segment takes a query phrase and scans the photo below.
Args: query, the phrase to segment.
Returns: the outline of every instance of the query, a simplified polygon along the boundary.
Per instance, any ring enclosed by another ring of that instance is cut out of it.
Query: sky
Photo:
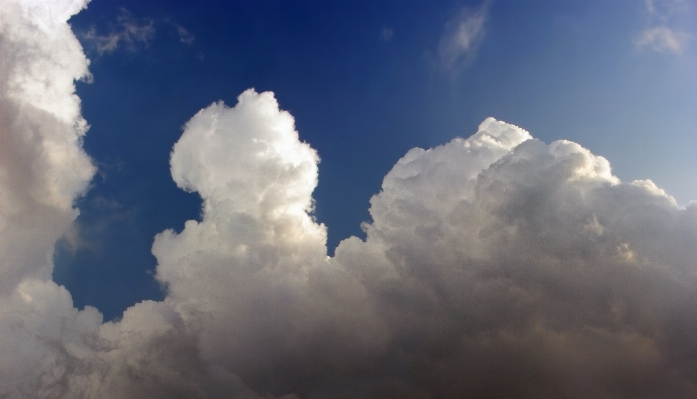
[[[231,1],[3,0],[0,23],[0,397],[14,398],[677,398],[697,396],[697,201],[697,156],[697,2],[680,0],[652,1]]]

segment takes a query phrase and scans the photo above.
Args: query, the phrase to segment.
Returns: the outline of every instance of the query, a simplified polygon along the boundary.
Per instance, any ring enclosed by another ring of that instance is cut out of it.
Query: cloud
[[[53,244],[78,214],[72,207],[73,198],[84,191],[95,170],[81,147],[81,140],[88,127],[80,112],[80,101],[74,94],[74,80],[88,77],[88,61],[66,22],[72,12],[76,12],[85,5],[79,2],[20,2],[10,1],[3,5],[0,20],[3,31],[0,41],[1,66],[0,71],[0,129],[0,254],[3,260],[0,272],[0,294],[7,294],[22,278],[30,276],[41,277],[50,276]]]
[[[112,26],[108,34],[104,35],[98,34],[95,27],[90,28],[88,31],[80,35],[83,42],[96,50],[99,55],[106,53],[110,53],[123,46],[134,52],[139,46],[147,47],[154,39],[156,31],[156,25],[166,25],[169,29],[171,33],[178,37],[180,42],[190,46],[195,40],[195,36],[182,26],[166,18],[159,21],[149,18],[136,18],[127,10],[122,8],[116,20],[116,24]]]
[[[472,61],[485,35],[485,26],[488,16],[488,2],[485,2],[478,8],[474,10],[464,9],[460,10],[457,15],[446,23],[443,33],[440,39],[438,50],[438,54],[441,66],[447,70],[457,70]]]
[[[655,9],[654,2],[653,0],[645,0],[645,7],[647,12],[651,14],[655,13]]]
[[[611,173],[609,161],[570,141],[542,143],[520,128],[488,117],[473,136],[430,149],[411,149],[384,178],[381,191],[371,199],[371,223],[365,223],[366,239],[346,238],[328,258],[325,227],[314,220],[312,192],[317,184],[319,155],[300,139],[291,114],[281,110],[272,92],[244,91],[233,108],[217,101],[189,119],[171,154],[172,178],[181,189],[198,193],[203,201],[201,221],[188,221],[180,234],[168,229],[155,237],[153,252],[158,261],[156,277],[168,291],[162,302],[144,301],[128,309],[119,321],[105,323],[96,308],[74,309],[69,291],[50,281],[52,247],[76,215],[71,202],[84,191],[94,169],[79,145],[85,129],[72,82],[87,75],[87,60],[65,20],[85,4],[48,2],[30,5],[11,2],[0,10],[0,89],[0,149],[9,148],[0,161],[0,397],[15,398],[407,398],[459,397],[478,398],[696,397],[697,393],[695,350],[697,346],[697,273],[697,202],[680,209],[672,198],[649,181],[622,182]]]
[[[126,9],[122,9],[117,18],[117,22],[107,35],[99,35],[94,27],[82,35],[82,39],[93,46],[99,54],[110,53],[117,49],[120,46],[125,45],[131,50],[135,49],[137,45],[147,46],[153,38],[155,33],[154,20],[147,18],[134,18],[130,12]],[[182,41],[185,42],[184,38],[193,41],[193,37],[181,27],[178,31]]]
[[[684,51],[694,39],[692,35],[675,27],[672,27],[670,22],[678,15],[687,11],[688,7],[686,2],[679,0],[656,3],[651,0],[647,0],[645,4],[647,13],[650,18],[650,25],[634,37],[634,44],[639,49],[653,51],[660,53],[665,53],[682,54]]]
[[[88,61],[66,21],[87,4],[82,1],[19,1],[7,0],[0,9],[0,157],[0,397],[13,390],[31,389],[43,373],[60,373],[59,368],[67,366],[58,360],[59,352],[48,353],[45,349],[52,346],[55,338],[62,332],[68,336],[78,333],[95,313],[93,309],[78,313],[71,305],[69,293],[50,282],[54,243],[68,228],[79,212],[73,208],[73,199],[84,192],[95,170],[81,146],[82,138],[88,127],[80,112],[80,99],[74,95],[74,80],[89,78]],[[63,389],[52,385],[55,379],[47,378],[47,392]]]
[[[192,34],[187,30],[183,27],[177,24],[173,24],[176,29],[179,36],[181,42],[190,45],[194,42],[195,38],[193,34]]]
[[[381,40],[384,42],[389,42],[392,38],[394,34],[394,32],[391,28],[383,27],[381,30]]]
[[[635,44],[638,48],[650,50],[661,53],[668,53],[681,54],[693,39],[692,35],[682,32],[676,32],[665,26],[656,26],[658,27],[649,28],[643,31],[640,35],[635,38]]]

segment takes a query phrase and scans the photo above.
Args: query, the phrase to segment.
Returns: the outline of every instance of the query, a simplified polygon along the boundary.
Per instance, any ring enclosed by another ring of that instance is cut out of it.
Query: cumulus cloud
[[[447,70],[456,70],[472,61],[485,35],[485,26],[488,15],[488,2],[485,2],[478,8],[474,10],[462,9],[450,20],[446,24],[439,43],[438,50],[438,54],[441,66]]]
[[[66,22],[70,16],[85,6],[84,1],[19,1],[7,0],[0,9],[0,338],[0,397],[16,384],[19,389],[32,385],[43,369],[48,369],[56,359],[44,351],[61,332],[61,319],[69,322],[63,333],[70,335],[81,329],[83,321],[90,317],[91,310],[79,313],[71,307],[69,294],[51,282],[53,248],[56,241],[68,228],[78,213],[72,206],[73,199],[85,190],[94,170],[80,143],[88,127],[80,112],[80,101],[74,94],[74,80],[88,77],[88,61]]]
[[[79,2],[20,2],[10,1],[3,4],[0,20],[2,31],[0,38],[0,127],[0,252],[3,266],[0,270],[0,294],[7,294],[24,277],[50,277],[52,246],[77,214],[72,207],[73,198],[84,191],[94,171],[89,159],[81,148],[81,139],[88,127],[80,112],[80,101],[74,94],[74,80],[88,76],[88,62],[66,22],[70,15],[85,5]]]
[[[179,234],[169,229],[156,236],[152,250],[158,261],[156,277],[168,290],[162,302],[144,301],[128,309],[119,321],[105,323],[96,308],[74,309],[68,290],[50,281],[52,245],[75,217],[71,200],[82,193],[94,170],[79,144],[85,129],[72,81],[87,75],[87,61],[65,21],[85,4],[52,2],[12,4],[0,10],[1,91],[0,149],[11,148],[0,159],[0,263],[0,397],[11,398],[476,398],[682,398],[697,396],[697,311],[693,305],[697,299],[697,202],[683,208],[650,181],[622,182],[612,174],[609,161],[570,141],[542,143],[520,128],[489,117],[473,136],[430,149],[413,149],[396,163],[371,201],[372,222],[364,224],[366,239],[346,238],[328,258],[325,227],[314,220],[312,192],[317,183],[319,155],[298,137],[291,114],[281,110],[272,93],[243,92],[234,107],[215,102],[190,118],[171,154],[171,174],[178,187],[199,194],[203,201],[201,221],[189,221]]]
[[[695,296],[695,249],[675,243],[697,242],[696,208],[678,209],[674,201],[649,182],[622,183],[610,173],[609,163],[574,143],[561,141],[546,145],[536,140],[525,140],[513,148],[500,147],[500,139],[487,136],[484,146],[457,140],[431,151],[411,150],[384,179],[383,191],[371,200],[373,223],[367,226],[367,241],[349,239],[337,248],[336,259],[362,271],[363,281],[392,328],[395,353],[410,348],[406,369],[412,370],[413,387],[424,395],[462,397],[538,397],[561,398],[602,397],[689,397],[695,395],[694,362],[681,354],[690,351],[695,318],[688,304]],[[480,132],[492,132],[491,125],[504,125],[490,120],[481,125]],[[504,155],[484,157],[492,148],[502,148]],[[463,165],[453,161],[463,159],[472,163]]]
[[[96,49],[99,54],[109,53],[124,45],[131,50],[135,49],[137,45],[147,46],[153,39],[155,32],[154,21],[149,18],[134,18],[130,12],[123,8],[117,18],[117,22],[106,35],[99,35],[94,27],[82,35],[82,39]],[[183,42],[186,40],[193,41],[193,37],[181,27],[178,32]]]

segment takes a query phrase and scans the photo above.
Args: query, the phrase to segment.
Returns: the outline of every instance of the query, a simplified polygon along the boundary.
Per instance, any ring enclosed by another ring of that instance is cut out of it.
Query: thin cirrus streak
[[[532,138],[525,130],[489,117],[474,135],[429,150],[411,149],[385,177],[381,192],[372,198],[366,239],[347,238],[329,258],[326,249],[326,228],[311,217],[319,154],[300,140],[290,113],[280,110],[272,92],[244,91],[233,108],[216,102],[190,118],[172,152],[171,173],[178,186],[203,198],[202,221],[189,221],[179,235],[170,230],[157,235],[152,250],[158,261],[156,278],[168,288],[164,302],[144,301],[128,309],[120,321],[104,323],[96,308],[74,309],[69,292],[50,280],[52,246],[76,216],[71,201],[85,191],[94,169],[80,145],[86,128],[72,82],[87,75],[87,60],[65,21],[85,6],[83,2],[10,2],[0,10],[0,105],[0,381],[0,398],[328,398],[337,397],[394,398],[538,398],[695,397],[697,332],[695,265],[697,254],[697,203],[680,209],[672,198],[649,181],[622,182],[612,175],[608,161],[569,141],[557,141],[547,145]],[[39,85],[49,75],[52,85]]]

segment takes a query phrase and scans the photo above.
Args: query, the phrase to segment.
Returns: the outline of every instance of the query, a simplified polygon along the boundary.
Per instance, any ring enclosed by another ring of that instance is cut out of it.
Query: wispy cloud
[[[643,31],[635,39],[635,44],[638,48],[650,50],[661,53],[670,53],[681,54],[683,51],[693,39],[691,35],[684,32],[675,31],[665,26],[655,26],[657,27],[648,28]]]
[[[446,23],[444,30],[439,43],[438,52],[441,66],[445,69],[455,71],[468,64],[473,60],[477,50],[485,35],[485,25],[488,18],[488,2],[486,2],[475,10],[465,9],[460,10],[457,15]]]
[[[176,28],[181,42],[190,45],[194,42],[195,38],[193,34],[192,34],[182,26],[175,24],[174,25]]]
[[[673,21],[676,17],[689,11],[689,6],[687,2],[683,0],[675,0],[659,2],[652,0],[645,0],[645,10],[649,17],[649,22],[647,27],[634,37],[634,44],[638,49],[652,51],[660,53],[682,54],[695,37],[689,33],[676,27]]]
[[[384,26],[381,30],[380,37],[381,41],[386,42],[390,42],[394,34],[394,32],[391,28],[385,27]]]
[[[134,18],[130,12],[126,9],[122,9],[117,18],[117,22],[107,35],[101,35],[97,33],[95,28],[93,27],[83,35],[83,39],[94,46],[94,47],[100,55],[112,52],[122,45],[126,46],[130,49],[135,49],[137,45],[147,46],[151,41],[155,33],[154,21],[149,18]]]
[[[195,39],[194,35],[182,26],[168,19],[157,21],[151,18],[137,18],[132,15],[130,11],[122,8],[116,20],[116,23],[111,26],[109,33],[103,35],[98,33],[96,28],[93,27],[81,36],[88,46],[91,46],[101,55],[112,52],[121,47],[125,47],[133,52],[140,47],[148,47],[156,35],[156,25],[161,26],[165,26],[174,36],[179,38],[179,41],[187,45],[191,45]]]

